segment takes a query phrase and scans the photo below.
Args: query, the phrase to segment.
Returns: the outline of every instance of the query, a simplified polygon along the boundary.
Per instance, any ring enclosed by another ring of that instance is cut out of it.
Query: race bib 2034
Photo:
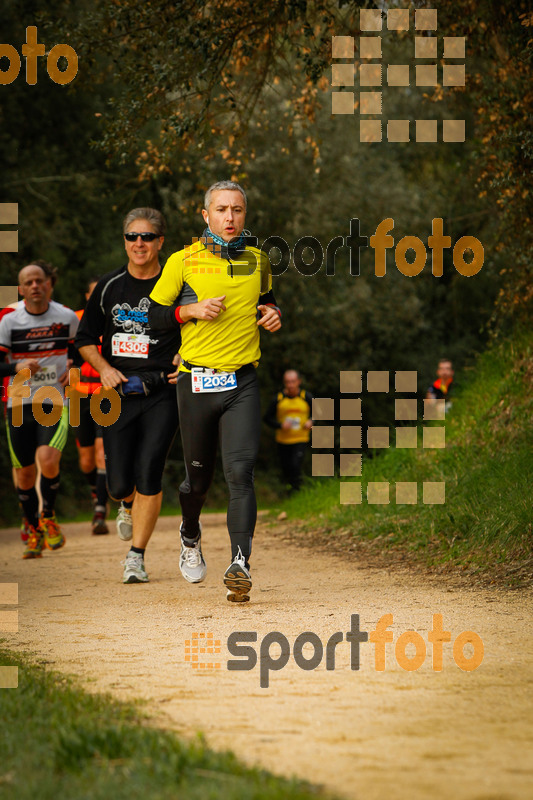
[[[200,368],[192,368],[191,371],[192,380],[191,384],[193,393],[217,392],[228,391],[237,387],[237,380],[235,372],[218,372],[215,370]]]

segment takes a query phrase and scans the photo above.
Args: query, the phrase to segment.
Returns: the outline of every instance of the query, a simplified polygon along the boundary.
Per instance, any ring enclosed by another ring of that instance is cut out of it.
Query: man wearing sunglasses
[[[253,480],[261,426],[259,389],[255,369],[260,357],[259,328],[273,332],[281,328],[280,315],[271,290],[271,268],[266,254],[250,244],[251,237],[245,236],[246,196],[243,189],[235,182],[223,181],[212,185],[205,194],[203,216],[207,227],[200,240],[172,255],[167,262],[161,278],[151,293],[150,323],[159,327],[182,328],[181,362],[177,384],[186,477],[180,487],[180,500],[182,512],[180,569],[184,578],[193,584],[202,581],[207,573],[201,549],[200,513],[213,477],[217,444],[219,437],[224,471],[230,494],[227,521],[231,544],[231,563],[224,575],[228,601],[247,602],[252,584],[249,561],[257,511]]]
[[[122,503],[117,518],[117,534],[125,541],[132,540],[132,545],[124,563],[123,583],[148,582],[148,576],[144,564],[144,553],[159,514],[162,498],[161,484],[165,461],[178,427],[178,416],[174,388],[169,381],[176,382],[175,366],[180,339],[176,330],[156,330],[148,321],[149,296],[161,274],[159,255],[164,240],[165,222],[161,213],[152,208],[137,208],[129,212],[124,221],[124,240],[128,263],[119,269],[106,275],[98,282],[87,303],[75,342],[83,359],[91,364],[98,373],[104,388],[115,388],[121,396],[121,411],[117,422],[102,428],[109,494]],[[101,354],[98,349],[101,336]]]

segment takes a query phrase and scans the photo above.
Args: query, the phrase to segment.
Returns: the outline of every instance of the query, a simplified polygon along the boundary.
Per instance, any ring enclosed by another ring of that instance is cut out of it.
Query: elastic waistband
[[[181,362],[186,369],[190,370],[194,368],[201,369],[214,369],[214,372],[235,372],[236,374],[250,367],[254,367],[253,361],[248,363],[242,366],[235,370],[225,370],[213,368],[202,365],[192,364],[184,360]]]
[[[100,385],[102,385],[100,380],[99,379],[99,375],[97,372],[97,375],[92,377],[88,376],[84,376],[83,373],[80,378],[80,382],[85,383],[92,383]]]

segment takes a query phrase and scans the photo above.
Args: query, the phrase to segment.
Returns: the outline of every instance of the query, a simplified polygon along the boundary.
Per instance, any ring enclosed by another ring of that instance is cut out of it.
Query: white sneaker
[[[224,579],[224,583],[227,588],[227,600],[231,602],[246,602],[250,600],[249,593],[252,586],[251,574],[245,565],[245,559],[239,548],[238,555],[225,572]]]
[[[206,564],[201,551],[201,523],[199,523],[200,531],[200,536],[194,546],[186,546],[181,539],[181,550],[179,562],[179,567],[183,576],[188,582],[197,583],[204,580],[206,573]],[[183,523],[180,524],[180,537],[183,529]]]
[[[132,510],[125,507],[122,501],[121,503],[116,518],[116,528],[118,537],[124,541],[128,541],[132,539]]]
[[[123,583],[127,584],[136,583],[148,582],[149,578],[145,569],[143,555],[138,553],[135,553],[130,551],[125,560],[121,562],[124,566]]]

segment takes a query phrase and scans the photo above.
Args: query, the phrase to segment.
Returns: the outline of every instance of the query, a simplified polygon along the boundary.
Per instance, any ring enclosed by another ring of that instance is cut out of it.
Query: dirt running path
[[[203,730],[210,745],[219,749],[231,748],[240,758],[284,775],[296,774],[347,797],[362,800],[506,800],[533,797],[533,652],[532,593],[463,589],[449,583],[375,569],[364,569],[335,555],[319,554],[284,543],[264,525],[259,527],[254,552],[252,602],[241,606],[227,603],[221,579],[228,562],[228,542],[222,515],[204,516],[204,551],[209,571],[204,585],[188,585],[178,573],[177,519],[161,518],[147,555],[150,584],[122,586],[120,561],[128,547],[114,535],[98,538],[88,535],[87,524],[65,525],[68,541],[65,549],[34,561],[23,561],[17,531],[1,531],[0,581],[19,583],[19,633],[6,635],[9,647],[33,651],[56,669],[79,675],[89,690],[108,690],[121,699],[143,697],[155,722],[187,736]],[[335,631],[349,631],[351,614],[360,614],[361,629],[371,631],[386,612],[394,615],[394,642],[403,631],[416,630],[427,640],[433,613],[441,613],[453,639],[465,629],[479,633],[486,649],[480,669],[464,673],[454,663],[451,644],[445,645],[443,671],[432,671],[430,644],[425,662],[416,673],[402,670],[395,661],[394,644],[386,644],[387,662],[385,672],[374,671],[374,644],[361,645],[361,670],[351,671],[347,641],[338,644],[336,670],[327,672],[324,660],[315,671],[302,671],[291,658],[284,670],[270,673],[270,688],[259,688],[259,667],[249,671],[227,671],[227,636],[233,631],[258,631],[257,651],[266,633],[280,630],[292,644],[299,633],[313,630],[325,643]],[[207,656],[222,668],[197,671],[185,659],[185,642],[193,633],[212,632],[222,643],[222,655]]]

